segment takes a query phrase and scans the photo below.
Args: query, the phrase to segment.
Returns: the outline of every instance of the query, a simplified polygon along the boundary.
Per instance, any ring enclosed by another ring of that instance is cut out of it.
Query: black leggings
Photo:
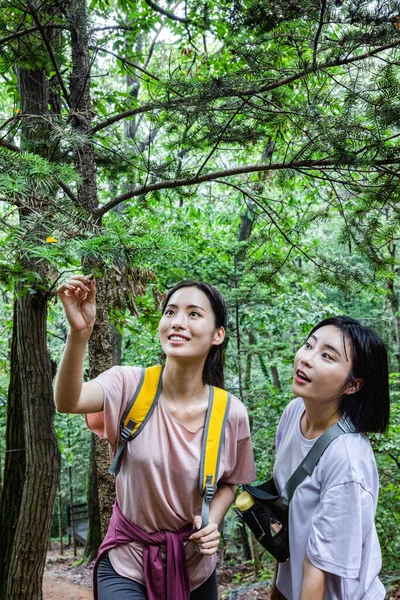
[[[97,574],[98,596],[98,600],[147,600],[148,598],[145,586],[133,580],[119,575],[114,569],[110,561],[107,552],[101,559],[98,565]],[[190,595],[190,600],[218,600],[218,590],[216,573],[215,569],[208,580],[203,583],[200,587],[192,591]]]

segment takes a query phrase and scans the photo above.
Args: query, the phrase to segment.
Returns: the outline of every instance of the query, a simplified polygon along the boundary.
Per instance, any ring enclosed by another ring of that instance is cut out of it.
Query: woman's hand
[[[194,529],[199,529],[188,538],[197,544],[201,554],[210,555],[214,554],[218,548],[220,540],[220,533],[218,530],[218,524],[211,522],[209,522],[207,526],[201,529],[201,517],[196,515],[193,525]]]
[[[95,321],[96,309],[95,301],[96,293],[95,280],[83,275],[73,275],[67,282],[58,287],[57,292],[62,302],[67,319],[70,325],[71,331],[81,332],[87,330],[92,330]]]

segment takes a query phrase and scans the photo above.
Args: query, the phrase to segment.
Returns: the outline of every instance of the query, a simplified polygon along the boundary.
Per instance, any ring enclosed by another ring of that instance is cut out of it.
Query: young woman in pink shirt
[[[211,504],[208,524],[202,528],[200,514],[202,501],[198,485],[202,437],[211,386],[223,387],[222,346],[225,338],[226,308],[223,299],[214,287],[202,282],[184,281],[173,288],[166,296],[158,329],[160,341],[165,357],[161,392],[152,415],[139,435],[127,444],[116,481],[119,527],[134,533],[131,541],[118,545],[102,555],[98,564],[95,591],[99,600],[217,600],[216,553],[220,539],[219,528],[235,495],[236,485],[253,481],[255,472],[247,413],[242,403],[236,397],[231,399],[218,475],[218,489]],[[136,367],[116,366],[91,381],[83,383],[83,361],[95,319],[95,281],[78,274],[57,289],[71,329],[58,372],[55,389],[57,409],[62,412],[85,414],[90,429],[109,441],[112,455],[118,444],[120,418],[139,384],[140,369]]]

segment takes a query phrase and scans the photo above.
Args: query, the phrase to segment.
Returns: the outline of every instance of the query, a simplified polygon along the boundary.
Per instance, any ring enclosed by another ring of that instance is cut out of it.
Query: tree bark
[[[17,351],[17,328],[13,326],[10,360],[10,379],[8,392],[6,438],[6,450],[3,488],[0,501],[0,598],[7,598],[7,582],[13,547],[13,542],[18,522],[25,476],[25,453],[24,420],[20,374]],[[14,324],[16,321],[16,304],[14,304]]]
[[[113,365],[120,365],[122,357],[122,336],[115,325],[111,324],[110,328],[111,336],[112,358]]]
[[[272,364],[270,366],[271,377],[273,386],[279,390],[280,391],[281,390],[281,386],[278,369],[277,369],[276,365]]]
[[[52,368],[47,346],[47,295],[44,289],[46,285],[46,265],[26,256],[20,263],[25,272],[39,275],[41,286],[23,287],[22,283],[17,283],[13,328],[13,348],[10,367],[11,374],[8,410],[10,414],[7,436],[11,446],[17,441],[18,448],[24,449],[24,459],[11,457],[7,465],[7,484],[2,497],[1,518],[9,522],[0,530],[7,533],[7,550],[2,559],[4,563],[1,586],[7,600],[42,600],[42,580],[60,468],[60,454],[54,430],[54,404],[52,388]],[[48,131],[42,117],[46,114],[49,100],[45,68],[26,70],[19,68],[17,74],[21,112],[35,116],[25,119],[21,128],[21,148],[46,156],[48,152]],[[40,210],[40,201],[34,195],[30,199],[31,207]],[[21,224],[27,216],[22,208],[20,218]]]
[[[95,435],[92,433],[91,438],[90,465],[88,475],[87,490],[88,518],[88,535],[84,552],[84,559],[89,562],[96,558],[102,537],[101,535],[100,514],[98,487],[97,475],[96,458]]]
[[[53,424],[55,411],[52,388],[52,370],[46,342],[47,324],[47,300],[43,291],[35,289],[32,293],[24,293],[16,302],[17,353],[20,375],[22,408],[24,414],[25,462],[24,484],[22,494],[21,507],[15,534],[7,587],[7,600],[42,600],[42,580],[53,512],[54,500],[57,488],[60,465],[60,455]],[[21,285],[17,285],[17,292],[22,292]]]
[[[74,116],[71,124],[78,132],[87,133],[91,130],[92,122],[92,111],[90,93],[90,76],[91,62],[89,52],[89,33],[86,0],[77,0],[74,4],[74,13],[72,21],[71,36],[72,70],[70,80],[70,97]],[[106,282],[103,278],[97,277],[97,310],[95,326],[89,344],[90,378],[95,377],[112,366],[112,355],[108,314],[108,299]],[[98,206],[95,159],[92,143],[88,142],[76,149],[74,153],[74,162],[80,178],[80,184],[78,190],[78,201],[86,210],[90,218],[96,221],[95,212]],[[113,478],[108,474],[109,462],[109,455],[107,443],[96,437],[96,461],[101,527],[103,537],[108,527],[109,520],[115,495],[115,487]],[[89,264],[83,264],[83,270],[103,271],[103,266],[100,261]]]
[[[97,285],[97,305],[96,320],[92,335],[89,344],[90,378],[97,376],[112,366],[112,353],[109,332],[109,326],[107,304],[107,291],[106,284],[104,279],[99,279]],[[112,510],[112,506],[115,496],[115,485],[114,478],[109,475],[108,471],[110,464],[110,460],[108,444],[96,436],[95,442],[96,462],[96,476],[98,484],[98,491],[101,533],[103,538],[107,530]]]
[[[400,372],[400,322],[399,299],[399,293],[396,288],[395,279],[390,279],[386,281],[388,292],[388,296],[393,316],[395,329],[396,341],[396,350],[397,368]],[[400,274],[397,272],[397,276]]]

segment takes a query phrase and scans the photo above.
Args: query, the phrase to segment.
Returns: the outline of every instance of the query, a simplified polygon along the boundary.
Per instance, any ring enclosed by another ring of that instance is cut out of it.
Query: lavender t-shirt
[[[140,434],[128,443],[123,455],[120,472],[116,479],[116,490],[119,506],[126,517],[148,532],[164,530],[177,530],[188,523],[193,523],[194,517],[200,514],[202,501],[199,491],[199,468],[204,425],[193,433],[172,416],[160,399],[153,413]],[[88,425],[92,431],[109,442],[112,457],[118,443],[120,419],[127,405],[134,394],[138,384],[141,370],[135,367],[121,367],[117,366],[107,371],[94,380],[102,386],[104,393],[104,414],[85,415]],[[219,467],[218,481],[232,484],[249,483],[255,479],[255,469],[247,413],[243,404],[237,398],[232,397],[226,428],[224,444]],[[111,562],[115,570],[121,575],[143,583],[143,546],[139,543],[133,543],[115,548],[109,552]],[[209,578],[216,565],[216,555],[208,556],[195,552],[195,545],[190,541],[185,545],[192,590],[196,588]]]
[[[376,464],[369,440],[364,434],[347,434],[339,437],[330,444],[311,475],[298,486],[291,501],[289,515],[290,545],[290,560],[279,565],[277,587],[288,600],[299,600],[302,586],[302,566],[306,554],[313,565],[327,573],[325,600],[382,600],[385,596],[385,589],[378,577],[381,567],[381,553],[374,522],[379,486]],[[277,451],[273,477],[280,491],[316,440],[307,440],[301,433],[300,420],[305,408],[302,398],[296,398],[286,407],[278,426],[276,442]]]

